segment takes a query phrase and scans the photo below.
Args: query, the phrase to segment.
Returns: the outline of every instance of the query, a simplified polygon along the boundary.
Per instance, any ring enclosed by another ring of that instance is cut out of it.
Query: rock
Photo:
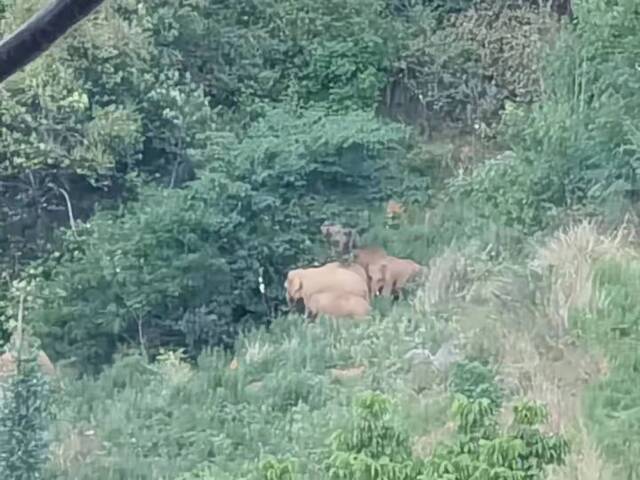
[[[462,359],[462,356],[453,340],[442,345],[438,351],[433,357],[433,363],[436,369],[443,373],[447,373],[451,366]]]
[[[428,349],[415,348],[405,354],[404,359],[410,363],[408,379],[412,389],[419,393],[431,387],[440,380],[448,373],[449,369],[455,362],[459,361],[461,357],[453,342],[448,342],[441,346],[437,353],[433,356]]]
[[[256,393],[262,389],[263,383],[262,381],[254,381],[254,382],[247,384],[245,388],[246,388],[247,391],[252,393]]]
[[[440,372],[445,373],[455,363],[461,359],[461,356],[454,342],[447,342],[441,346],[435,355],[432,355],[428,349],[421,349],[417,348],[411,350],[405,354],[404,359],[410,362],[411,366],[423,363],[432,364],[434,368]]]

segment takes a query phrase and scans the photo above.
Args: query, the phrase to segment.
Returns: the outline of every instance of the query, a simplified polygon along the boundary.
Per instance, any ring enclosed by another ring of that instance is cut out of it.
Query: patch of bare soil
[[[364,366],[356,366],[358,367],[340,368],[336,368],[328,369],[332,380],[338,382],[346,382],[361,378],[364,374],[365,368]]]

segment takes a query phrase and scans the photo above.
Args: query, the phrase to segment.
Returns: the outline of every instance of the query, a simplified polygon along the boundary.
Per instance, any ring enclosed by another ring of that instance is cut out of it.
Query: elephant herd
[[[308,319],[314,319],[320,314],[336,317],[344,317],[361,318],[367,316],[370,311],[371,300],[378,295],[391,296],[397,299],[407,285],[423,271],[423,267],[412,260],[395,257],[387,254],[384,249],[376,247],[353,249],[352,261],[344,262],[334,261],[318,267],[300,268],[289,271],[285,284],[288,305],[294,310],[304,314]]]

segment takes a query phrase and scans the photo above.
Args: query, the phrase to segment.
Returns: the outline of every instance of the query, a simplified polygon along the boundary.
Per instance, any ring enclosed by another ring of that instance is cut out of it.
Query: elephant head
[[[287,302],[289,307],[296,306],[303,300],[303,290],[302,269],[297,269],[289,272],[284,286],[287,291]]]

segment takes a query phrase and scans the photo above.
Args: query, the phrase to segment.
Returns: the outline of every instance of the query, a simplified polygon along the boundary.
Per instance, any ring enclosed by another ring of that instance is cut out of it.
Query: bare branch
[[[76,235],[76,229],[73,212],[71,201],[69,196],[67,192],[62,188],[52,183],[49,183],[48,186],[52,187],[61,193],[64,197],[66,202],[68,215],[71,229],[74,235]]]
[[[49,4],[30,19],[11,35],[0,42],[0,83],[8,78],[43,53],[54,43],[74,26],[102,4],[104,0],[52,0]]]

